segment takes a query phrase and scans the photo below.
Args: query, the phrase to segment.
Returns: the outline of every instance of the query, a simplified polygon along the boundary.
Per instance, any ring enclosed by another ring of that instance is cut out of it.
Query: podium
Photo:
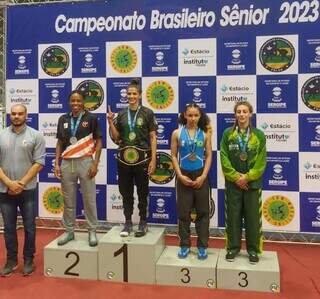
[[[75,233],[75,239],[62,246],[58,246],[57,243],[58,238],[49,243],[44,249],[44,275],[48,277],[58,277],[69,278],[88,279],[97,280],[98,276],[98,247],[90,247],[88,243],[88,233]],[[98,241],[102,236],[102,234],[97,234]]]
[[[44,274],[48,277],[54,277],[101,280],[111,282],[122,282],[181,286],[225,289],[249,291],[272,292],[276,293],[280,292],[280,271],[277,253],[269,251],[263,253],[258,263],[253,265],[249,263],[248,254],[242,250],[236,257],[234,262],[225,261],[226,250],[220,249],[208,248],[208,258],[204,260],[197,260],[197,248],[193,248],[186,259],[179,259],[177,255],[179,247],[175,246],[165,246],[164,237],[164,228],[156,227],[149,227],[147,234],[141,238],[134,237],[134,232],[128,237],[119,237],[123,226],[115,226],[107,234],[97,234],[99,243],[97,247],[89,247],[88,242],[88,233],[75,233],[75,239],[62,246],[57,245],[58,238],[49,243],[44,249]]]
[[[129,237],[122,237],[119,235],[122,229],[122,226],[115,226],[101,239],[98,246],[99,248],[99,255],[98,259],[99,263],[99,280],[119,282],[128,282],[154,284],[156,282],[155,275],[156,263],[164,249],[164,228],[149,227],[145,236],[139,238],[135,237],[133,232]]]
[[[225,260],[225,251],[221,249],[217,265],[217,288],[221,289],[244,290],[267,292],[274,292],[276,293],[280,292],[280,272],[277,254],[278,253],[269,251],[263,252],[259,262],[253,265],[249,263],[247,251],[241,251],[236,257],[234,262],[229,262]]]
[[[178,259],[177,253],[180,247],[172,246],[167,246],[156,264],[156,280],[157,284],[166,285],[173,285],[195,287],[216,288],[216,272],[215,270],[219,254],[219,249],[208,249],[208,258],[205,260],[198,260],[197,255],[197,248],[192,248],[187,258],[185,259]]]

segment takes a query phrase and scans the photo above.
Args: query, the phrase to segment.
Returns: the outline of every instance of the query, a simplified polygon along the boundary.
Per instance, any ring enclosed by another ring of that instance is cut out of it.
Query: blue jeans
[[[19,206],[20,213],[23,219],[23,222],[25,234],[24,251],[23,249],[24,259],[33,258],[35,251],[35,243],[36,227],[35,223],[36,211],[36,195],[35,193],[36,189],[31,190],[24,190],[21,194],[14,196],[10,195],[6,193],[0,193],[0,206],[2,213],[4,225],[4,235],[7,252],[7,259],[16,261],[18,253],[18,245],[16,228],[17,218],[17,209]]]

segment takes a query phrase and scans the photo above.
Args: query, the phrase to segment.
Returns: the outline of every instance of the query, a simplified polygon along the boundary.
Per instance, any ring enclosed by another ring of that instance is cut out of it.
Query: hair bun
[[[130,85],[135,85],[140,87],[140,78],[133,78],[130,83]]]

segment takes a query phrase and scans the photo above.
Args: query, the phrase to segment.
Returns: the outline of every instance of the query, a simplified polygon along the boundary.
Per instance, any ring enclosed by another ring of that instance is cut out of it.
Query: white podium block
[[[280,292],[280,272],[277,254],[278,253],[269,251],[263,252],[262,256],[259,256],[260,260],[258,263],[253,265],[249,263],[247,251],[241,251],[236,257],[234,262],[229,262],[225,260],[226,251],[221,249],[219,256],[217,267],[217,288],[220,289],[246,290],[250,291],[273,292],[277,293]]]
[[[216,272],[215,270],[219,254],[219,249],[212,249],[208,248],[208,258],[204,260],[198,260],[197,255],[197,248],[192,248],[187,258],[185,259],[179,259],[177,255],[179,247],[173,246],[167,246],[156,264],[156,283],[162,285],[171,285],[195,287],[214,288],[216,287]]]
[[[136,238],[133,233],[128,237],[124,238],[119,235],[123,227],[121,226],[115,226],[99,241],[99,253],[98,257],[99,269],[99,280],[102,280],[118,282],[127,282],[153,284],[155,283],[155,279],[156,263],[164,248],[164,228],[148,227],[148,231],[146,235],[142,237]]]
[[[97,280],[98,274],[98,247],[90,247],[88,243],[88,233],[75,233],[75,239],[62,246],[58,246],[57,243],[58,238],[49,243],[44,249],[44,275],[48,277],[79,278],[77,279],[90,279]],[[102,234],[97,234],[97,238],[101,240]]]

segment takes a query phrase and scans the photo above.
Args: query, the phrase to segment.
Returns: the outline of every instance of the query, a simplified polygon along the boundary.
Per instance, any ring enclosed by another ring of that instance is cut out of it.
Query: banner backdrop
[[[320,45],[319,20],[320,4],[318,0],[307,1],[191,0],[138,0],[134,1],[110,1],[48,4],[8,7],[8,25],[6,101],[8,113],[12,104],[23,103],[29,108],[28,124],[42,132],[46,139],[47,148],[46,167],[39,176],[39,217],[61,217],[63,201],[58,180],[53,176],[55,137],[58,117],[69,110],[67,96],[72,89],[79,88],[86,93],[86,108],[98,115],[104,133],[103,142],[104,146],[98,175],[96,179],[99,219],[114,222],[123,221],[121,196],[118,191],[115,159],[116,145],[111,141],[106,124],[106,108],[108,104],[116,112],[127,106],[126,87],[132,77],[141,77],[143,93],[142,103],[156,113],[158,124],[158,160],[156,174],[150,178],[150,196],[149,223],[176,224],[175,193],[175,179],[170,154],[170,135],[177,126],[178,113],[182,111],[187,103],[195,102],[209,114],[213,129],[213,161],[210,176],[212,188],[211,227],[224,226],[223,196],[224,181],[219,162],[219,143],[223,130],[234,123],[232,108],[239,99],[249,101],[255,109],[254,124],[264,131],[267,139],[268,163],[264,181],[263,200],[263,225],[266,230],[296,232],[320,232],[320,74]],[[83,208],[80,200],[76,216],[83,219]]]

